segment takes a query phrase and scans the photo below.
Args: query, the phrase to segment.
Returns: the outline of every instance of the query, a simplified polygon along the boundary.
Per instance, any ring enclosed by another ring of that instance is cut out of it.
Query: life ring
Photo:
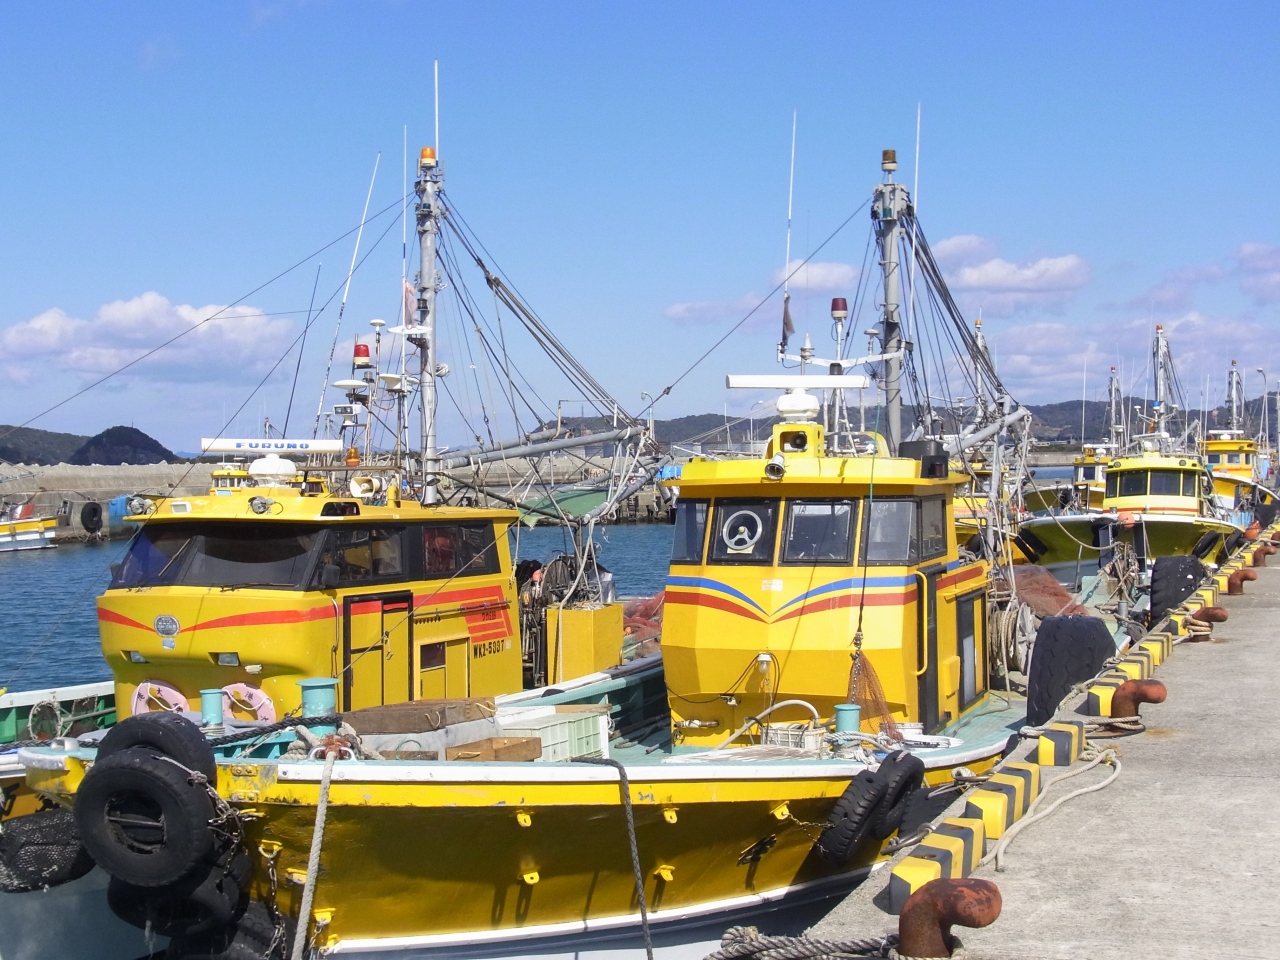
[[[163,681],[153,680],[144,680],[136,687],[131,704],[131,715],[143,714],[158,711],[177,713],[190,711],[189,700],[173,686]]]
[[[224,716],[242,720],[246,719],[274,723],[278,717],[272,698],[258,687],[247,683],[238,682],[222,687]]]

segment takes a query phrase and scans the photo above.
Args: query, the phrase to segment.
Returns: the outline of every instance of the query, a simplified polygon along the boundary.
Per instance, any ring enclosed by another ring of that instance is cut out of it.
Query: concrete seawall
[[[65,501],[69,506],[68,522],[58,528],[58,539],[77,539],[87,536],[80,522],[80,512],[86,502],[99,502],[105,510],[107,502],[118,496],[137,493],[163,493],[181,496],[197,495],[208,491],[211,481],[212,464],[176,464],[161,463],[152,465],[80,466],[61,464],[46,466],[17,464],[9,473],[27,475],[0,483],[0,496],[7,502],[32,502],[38,514],[51,515],[59,511]]]

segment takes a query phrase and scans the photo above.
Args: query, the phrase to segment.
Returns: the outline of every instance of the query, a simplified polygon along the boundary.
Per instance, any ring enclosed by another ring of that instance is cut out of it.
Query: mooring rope
[[[326,752],[325,762],[321,778],[314,830],[309,853],[306,876],[298,919],[298,927],[292,947],[291,960],[302,960],[307,941],[307,934],[318,874],[333,767],[339,752],[336,747],[329,747]]]

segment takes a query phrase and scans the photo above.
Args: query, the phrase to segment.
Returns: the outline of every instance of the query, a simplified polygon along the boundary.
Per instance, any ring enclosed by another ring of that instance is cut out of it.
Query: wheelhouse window
[[[794,500],[787,503],[787,518],[782,553],[783,563],[834,564],[850,564],[852,557],[852,545],[856,504],[850,500],[827,501],[823,500]]]
[[[1198,496],[1198,482],[1199,478],[1197,474],[1190,472],[1184,472],[1182,475],[1182,496],[1191,497]]]
[[[917,502],[913,500],[873,500],[868,502],[864,515],[866,519],[863,525],[862,546],[863,562],[869,565],[900,565],[916,563],[919,557],[919,549],[917,521]]]
[[[712,530],[709,562],[721,564],[772,564],[779,501],[772,500],[719,499],[716,503]]]
[[[920,521],[920,555],[922,560],[932,559],[945,555],[947,548],[947,542],[945,516],[945,497],[932,497],[921,500]]]
[[[325,566],[332,565],[338,567],[338,581],[340,585],[352,585],[377,581],[408,579],[408,567],[405,556],[405,527],[391,527],[345,526],[330,529],[316,573],[317,581]]]
[[[429,524],[422,528],[426,574],[426,579],[441,579],[456,576],[473,576],[498,573],[499,567],[495,538],[491,522],[469,523]]]
[[[1233,452],[1227,455],[1227,463],[1230,465],[1238,465],[1241,461],[1241,454]]]
[[[1129,471],[1119,475],[1119,497],[1142,496],[1147,495],[1147,471]]]
[[[1219,453],[1209,453],[1207,456],[1207,462],[1210,464],[1222,464],[1222,455]]]
[[[678,500],[674,530],[671,563],[676,564],[702,564],[709,501],[704,500]]]
[[[1182,485],[1182,472],[1173,470],[1153,470],[1150,475],[1150,494],[1154,496],[1180,496]]]
[[[1097,467],[1094,465],[1082,466],[1079,470],[1079,480],[1083,482],[1089,482],[1097,479]]]
[[[278,589],[301,589],[311,568],[322,530],[312,525],[253,521],[204,521],[192,523],[155,523],[144,526],[135,537],[124,560],[114,572],[110,586],[116,588],[180,585],[227,588],[254,587]]]

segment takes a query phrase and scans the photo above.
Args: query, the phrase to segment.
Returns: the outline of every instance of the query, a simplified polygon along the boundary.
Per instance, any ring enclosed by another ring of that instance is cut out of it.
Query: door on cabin
[[[411,654],[413,649],[412,593],[407,590],[344,597],[343,624],[343,710],[352,710],[415,699],[417,694]]]
[[[469,661],[470,643],[469,634],[448,638],[431,637],[419,642],[417,660],[417,695],[419,699],[465,698],[469,696]]]

